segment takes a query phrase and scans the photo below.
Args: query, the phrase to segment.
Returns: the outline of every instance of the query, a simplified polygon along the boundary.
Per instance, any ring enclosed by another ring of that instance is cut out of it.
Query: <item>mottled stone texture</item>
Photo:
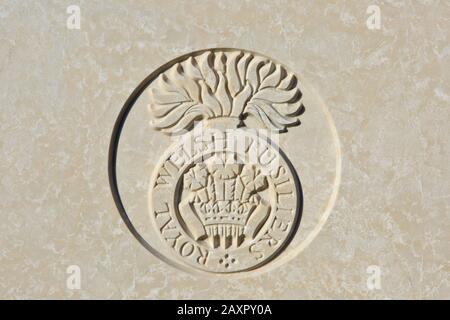
[[[447,1],[344,1],[337,4],[325,1],[39,1],[3,1],[0,9],[1,149],[0,298],[378,298],[450,298],[449,275],[450,145],[448,124],[450,120],[450,7]],[[137,84],[161,64],[184,53],[210,47],[238,47],[264,53],[299,71],[318,92],[333,115],[341,142],[343,167],[339,196],[330,218],[316,239],[296,258],[272,271],[241,279],[200,279],[168,266],[150,254],[135,241],[118,215],[110,193],[107,174],[107,151],[113,123],[123,103]],[[73,264],[81,266],[81,290],[69,290],[66,286],[66,267]],[[370,30],[366,27],[367,5],[378,4],[381,10],[381,30]],[[68,30],[66,7],[75,3],[81,7],[81,30]],[[381,290],[368,290],[366,268],[377,264],[381,269]]]

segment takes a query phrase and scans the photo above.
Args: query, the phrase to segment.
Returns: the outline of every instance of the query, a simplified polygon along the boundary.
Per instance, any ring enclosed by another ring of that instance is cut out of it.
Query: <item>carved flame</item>
[[[153,118],[152,124],[155,128],[164,132],[171,133],[190,128],[196,120],[210,119],[224,117],[244,119],[248,115],[255,115],[269,130],[285,131],[286,127],[298,124],[298,116],[302,110],[301,93],[297,85],[298,81],[295,75],[286,71],[284,67],[265,58],[247,52],[237,51],[226,52],[216,51],[208,51],[177,63],[160,75],[155,81],[150,89],[150,108]]]

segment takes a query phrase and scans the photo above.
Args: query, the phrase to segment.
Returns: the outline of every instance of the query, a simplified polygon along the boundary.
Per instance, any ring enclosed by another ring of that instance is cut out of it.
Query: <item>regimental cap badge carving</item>
[[[341,177],[342,163],[339,137],[329,110],[313,88],[284,65],[268,57],[245,50],[217,48],[188,53],[160,66],[138,85],[126,101],[116,121],[111,138],[108,166],[110,186],[116,206],[126,226],[143,247],[161,260],[186,272],[217,277],[256,274],[276,267],[290,260],[307,247],[320,231],[329,216],[336,201]],[[304,190],[307,201],[303,207],[303,191],[298,174],[302,174],[306,186]]]
[[[157,76],[148,88],[149,106],[152,127],[166,134],[178,136],[162,157],[153,174],[150,184],[150,210],[151,222],[162,244],[179,264],[197,270],[215,273],[232,273],[252,270],[266,264],[280,255],[297,229],[301,212],[301,192],[299,181],[295,171],[276,143],[277,134],[286,132],[288,127],[298,125],[303,108],[297,77],[283,66],[265,57],[242,50],[215,49],[192,54],[176,60]],[[249,117],[258,122],[258,128],[251,128],[246,124]]]

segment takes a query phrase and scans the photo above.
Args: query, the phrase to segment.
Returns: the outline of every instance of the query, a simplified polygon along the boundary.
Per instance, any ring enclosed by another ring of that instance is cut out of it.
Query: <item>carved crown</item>
[[[242,203],[239,201],[215,201],[217,202],[201,203],[193,203],[196,210],[200,215],[202,222],[205,227],[212,226],[232,225],[237,226],[245,227],[245,226],[250,215],[256,206],[254,203]]]
[[[253,210],[258,206],[260,200],[258,192],[267,188],[267,178],[263,175],[252,165],[230,164],[220,164],[207,166],[203,164],[197,164],[186,173],[184,180],[184,189],[190,189],[194,194],[193,201],[193,206],[208,234],[211,235],[224,235],[237,236],[241,235]]]
[[[167,133],[171,133],[191,128],[195,121],[224,117],[243,119],[248,115],[253,115],[260,119],[267,129],[278,131],[285,131],[287,127],[298,124],[297,116],[302,112],[301,95],[297,78],[294,74],[290,73],[281,65],[249,52],[234,50],[210,50],[187,58],[175,64],[159,76],[150,89],[150,109],[153,116],[152,125],[157,129]]]

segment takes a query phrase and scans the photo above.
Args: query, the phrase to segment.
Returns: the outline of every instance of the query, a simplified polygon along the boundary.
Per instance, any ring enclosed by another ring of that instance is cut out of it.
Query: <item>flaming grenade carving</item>
[[[170,147],[155,170],[151,183],[150,197],[151,215],[155,226],[163,241],[168,243],[183,264],[208,272],[235,272],[253,269],[270,261],[282,251],[299,221],[299,183],[295,172],[273,142],[271,134],[287,132],[288,127],[299,125],[298,116],[303,110],[297,77],[279,64],[256,54],[239,50],[216,49],[187,55],[175,61],[152,82],[149,91],[152,126],[164,133],[178,136],[176,142]],[[232,257],[233,263],[223,263],[223,255]],[[256,123],[256,128],[249,128],[249,123]]]

